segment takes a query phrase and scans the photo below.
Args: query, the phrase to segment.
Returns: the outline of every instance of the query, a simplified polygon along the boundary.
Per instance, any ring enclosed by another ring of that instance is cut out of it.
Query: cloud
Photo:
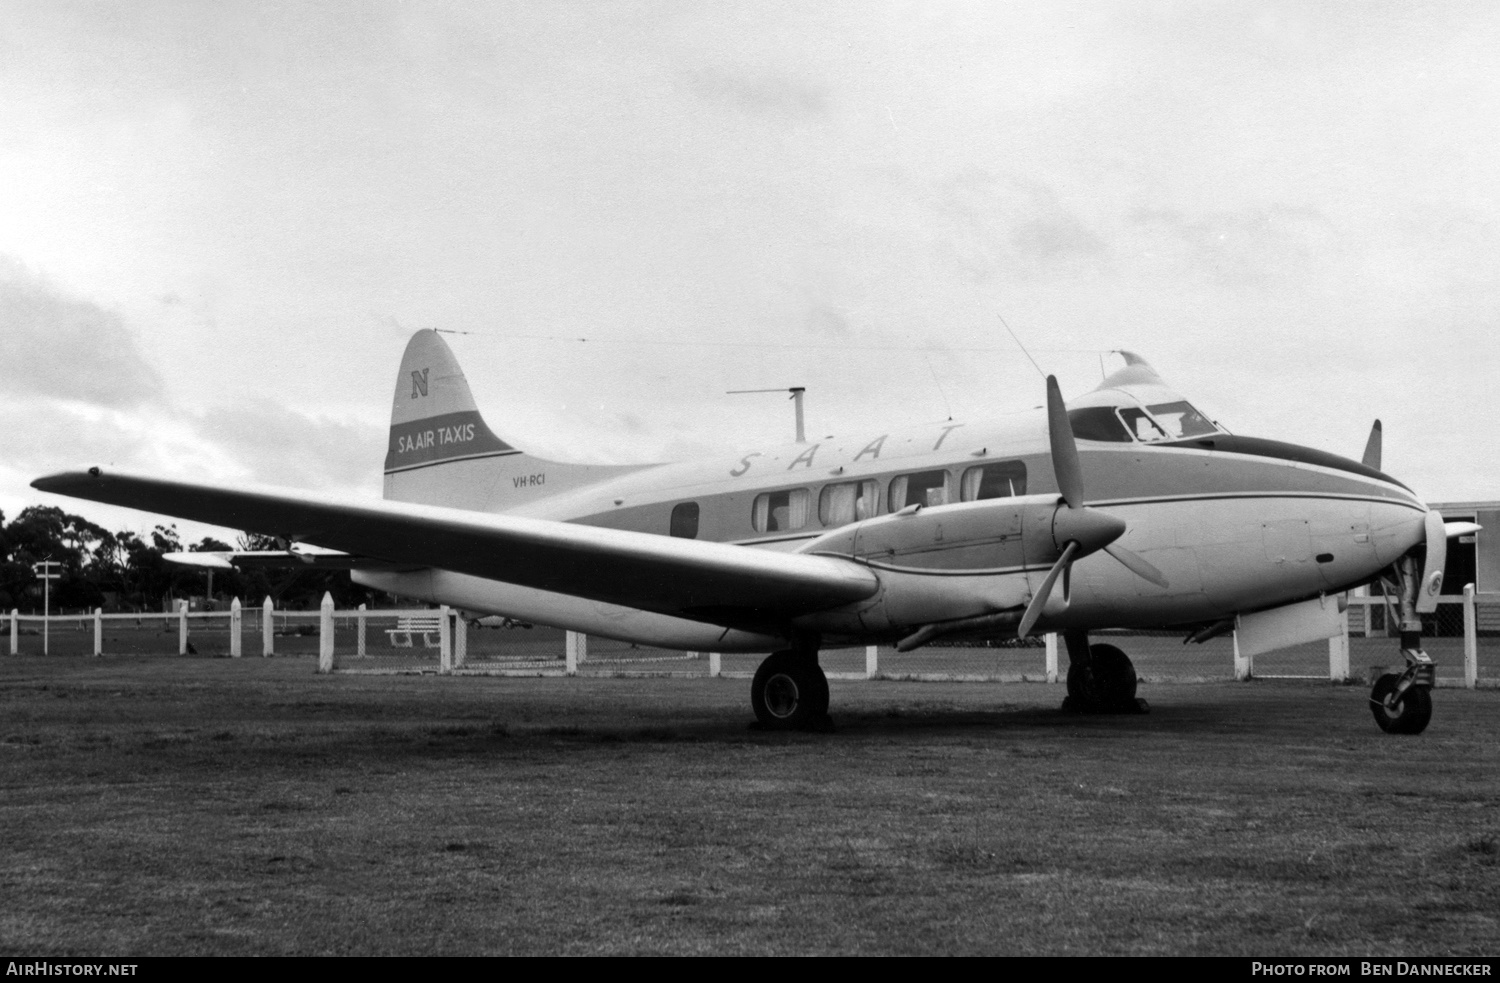
[[[687,89],[704,100],[727,105],[747,114],[760,117],[782,119],[820,117],[828,113],[826,90],[782,75],[764,73],[755,75],[718,69],[702,68],[683,72],[681,76]]]
[[[1140,209],[1126,216],[1124,233],[1128,244],[1121,251],[1139,258],[1149,270],[1204,279],[1229,287],[1266,288],[1311,280],[1339,261],[1346,251],[1338,229],[1316,208],[1269,205],[1232,212],[1215,212],[1190,217],[1172,209]]]
[[[256,482],[324,488],[333,487],[353,488],[375,486],[383,464],[386,432],[381,426],[306,415],[269,400],[259,399],[207,410],[196,421],[197,432],[207,441],[219,447]]]
[[[939,218],[941,233],[936,239],[939,250],[974,282],[985,283],[997,277],[1033,277],[1061,270],[1070,271],[1081,265],[1092,265],[1109,252],[1103,239],[1079,216],[1061,202],[1052,188],[1034,181],[975,168],[952,176],[937,187],[932,207]]]
[[[13,258],[0,256],[0,387],[12,397],[37,396],[113,408],[135,407],[162,400],[162,378],[138,349],[136,338],[119,316],[88,301],[68,298]]]

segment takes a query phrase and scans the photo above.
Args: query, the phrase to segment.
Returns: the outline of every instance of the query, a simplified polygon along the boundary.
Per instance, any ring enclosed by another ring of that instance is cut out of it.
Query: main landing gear
[[[1065,711],[1083,713],[1149,713],[1149,703],[1136,697],[1137,675],[1129,658],[1117,647],[1106,644],[1090,644],[1085,631],[1068,631],[1063,634],[1069,657],[1067,680],[1067,696],[1062,704]]]
[[[1370,707],[1377,725],[1386,733],[1415,735],[1422,733],[1429,724],[1432,714],[1431,690],[1435,682],[1435,664],[1421,648],[1421,621],[1415,607],[1415,598],[1418,585],[1415,561],[1407,555],[1398,566],[1400,581],[1401,649],[1407,664],[1403,672],[1383,674],[1375,681],[1370,694]]]
[[[776,652],[766,658],[757,669],[752,683],[751,694],[752,705],[759,727],[768,730],[823,730],[829,727],[829,688],[826,676],[818,663],[816,649],[789,649]]]

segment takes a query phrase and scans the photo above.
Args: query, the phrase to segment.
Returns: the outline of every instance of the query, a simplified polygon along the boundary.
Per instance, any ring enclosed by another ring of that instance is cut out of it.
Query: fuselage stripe
[[[387,475],[421,469],[455,462],[476,460],[522,454],[519,450],[512,449],[510,450],[456,456],[400,467],[386,469],[383,473]]]

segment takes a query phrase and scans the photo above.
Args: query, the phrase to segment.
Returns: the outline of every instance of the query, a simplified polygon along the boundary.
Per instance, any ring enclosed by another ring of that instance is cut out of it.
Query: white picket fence
[[[590,668],[588,638],[581,633],[566,632],[560,665],[556,656],[470,666],[468,658],[470,625],[453,608],[437,608],[336,610],[331,596],[327,594],[317,612],[276,610],[269,597],[259,609],[243,610],[237,598],[227,612],[191,612],[184,600],[176,613],[105,614],[23,615],[14,609],[9,613],[10,654],[18,655],[20,627],[23,623],[41,624],[45,650],[48,629],[59,624],[80,628],[92,621],[94,656],[103,655],[105,622],[177,622],[177,653],[188,655],[192,623],[227,622],[230,658],[244,655],[245,620],[259,621],[262,657],[275,655],[277,625],[287,632],[292,622],[317,623],[319,672],[347,671],[354,663],[335,664],[335,622],[354,630],[353,658],[360,659],[374,654],[368,642],[368,621],[394,626],[376,632],[388,636],[377,649],[388,656],[396,647],[409,650],[413,659],[431,659],[415,647],[424,630],[437,633],[436,666],[429,660],[397,671],[520,673],[530,675],[575,675],[586,663]],[[1491,594],[1480,600],[1471,584],[1461,594],[1439,597],[1439,616],[1445,619],[1444,634],[1456,635],[1462,619],[1463,685],[1469,688],[1500,682],[1480,679],[1480,638],[1485,638],[1489,660],[1500,650],[1500,599]],[[1355,677],[1350,664],[1350,635],[1363,639],[1395,633],[1387,598],[1353,596],[1343,615],[1343,632],[1328,640],[1328,676],[1303,674],[1290,678],[1323,678],[1341,682]],[[843,656],[841,669],[828,671],[830,678],[871,679],[883,676],[880,649],[872,645],[864,649],[863,671],[856,670]],[[1020,679],[1052,683],[1060,680],[1058,636],[1046,635],[1042,672],[1021,674]],[[672,656],[673,661],[706,659],[708,676],[743,675],[743,667],[725,674],[720,653],[690,653]],[[1273,673],[1256,673],[1253,659],[1241,656],[1235,645],[1233,678],[1279,678]],[[937,666],[937,671],[897,671],[900,678],[972,678]],[[672,668],[646,665],[663,661],[659,656],[634,659],[636,671],[651,672]],[[618,671],[620,660],[610,660]]]

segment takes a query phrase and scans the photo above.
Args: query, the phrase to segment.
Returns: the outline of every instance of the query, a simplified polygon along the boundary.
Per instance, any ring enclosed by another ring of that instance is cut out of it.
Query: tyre
[[[1388,702],[1398,685],[1401,676],[1395,674],[1385,674],[1378,678],[1370,692],[1370,707],[1375,720],[1384,732],[1399,734],[1418,734],[1424,731],[1429,724],[1432,714],[1431,693],[1427,687],[1409,687],[1394,704]]]
[[[827,676],[820,666],[815,663],[812,667],[815,703],[815,708],[818,718],[827,718],[830,702],[830,691]]]
[[[752,684],[752,706],[758,722],[764,729],[781,730],[804,729],[821,725],[827,715],[829,692],[826,678],[813,655],[783,650],[773,654],[763,661],[756,671]]]
[[[1090,645],[1090,655],[1095,700],[1105,709],[1135,709],[1135,698],[1138,680],[1133,664],[1123,651],[1114,646],[1106,644]]]
[[[1094,702],[1094,691],[1092,673],[1090,668],[1071,661],[1067,670],[1066,685],[1069,700],[1080,707],[1090,705]]]
[[[1096,644],[1089,647],[1090,661],[1085,665],[1070,662],[1067,674],[1068,699],[1064,702],[1064,708],[1073,712],[1106,713],[1119,712],[1146,712],[1144,701],[1136,701],[1137,676],[1132,662],[1120,649],[1108,644]]]

